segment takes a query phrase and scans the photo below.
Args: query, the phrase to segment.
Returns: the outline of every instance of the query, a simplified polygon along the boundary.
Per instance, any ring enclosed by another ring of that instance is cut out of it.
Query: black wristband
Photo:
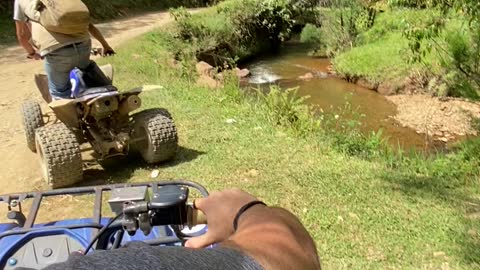
[[[259,204],[266,206],[266,205],[264,202],[256,200],[248,203],[241,207],[237,213],[234,219],[233,224],[234,231],[236,231],[237,230],[239,218],[240,218],[242,214],[252,207]]]

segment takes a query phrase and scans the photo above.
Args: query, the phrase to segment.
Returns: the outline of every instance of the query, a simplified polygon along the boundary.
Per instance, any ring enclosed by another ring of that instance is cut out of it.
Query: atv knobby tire
[[[37,129],[36,134],[36,148],[39,155],[43,176],[49,186],[53,189],[72,185],[82,180],[83,178],[83,166],[80,147],[75,134],[62,123],[57,123],[52,125]]]
[[[174,157],[176,153],[178,145],[178,139],[177,130],[173,120],[169,112],[164,109],[151,109],[135,114],[133,117],[134,138],[138,139],[135,144],[135,149],[139,151],[145,161],[150,164],[153,164],[168,160]]]
[[[31,100],[27,100],[22,104],[21,109],[23,123],[24,131],[28,148],[32,151],[36,153],[35,136],[35,131],[44,125],[43,117],[42,113],[41,108],[38,102]]]

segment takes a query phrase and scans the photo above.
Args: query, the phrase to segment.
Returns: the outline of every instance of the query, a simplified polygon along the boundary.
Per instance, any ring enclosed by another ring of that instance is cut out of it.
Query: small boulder
[[[331,75],[336,75],[336,72],[333,65],[331,63],[327,68],[327,73]]]
[[[382,83],[378,86],[377,91],[379,94],[387,96],[388,95],[393,95],[397,92],[396,91],[393,86],[387,83]]]
[[[320,72],[322,71],[318,72],[317,73],[317,77],[321,78],[322,79],[328,78],[329,74],[324,72]]]
[[[211,76],[213,72],[214,68],[214,67],[207,63],[203,61],[196,63],[196,69],[198,74],[200,75],[204,75]]]
[[[222,87],[222,85],[223,84],[207,75],[202,75],[198,78],[197,83],[197,85],[202,87],[206,87],[212,89],[214,89]]]
[[[445,143],[446,143],[450,140],[446,137],[441,137],[443,138],[439,138],[439,140]]]
[[[314,75],[310,72],[308,73],[307,73],[304,75],[298,77],[298,79],[303,80],[310,80],[314,78]]]
[[[242,69],[236,68],[235,71],[238,78],[240,78],[240,79],[249,77],[251,74],[249,70],[247,69]]]
[[[157,178],[159,176],[160,172],[158,169],[156,169],[152,171],[150,176],[152,177],[150,178]]]

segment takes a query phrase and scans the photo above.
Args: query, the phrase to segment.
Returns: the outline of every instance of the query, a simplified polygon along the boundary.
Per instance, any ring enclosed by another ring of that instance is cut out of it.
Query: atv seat
[[[118,89],[115,87],[111,85],[106,85],[108,86],[97,87],[89,88],[85,90],[80,93],[76,100],[83,100],[88,99],[93,97],[98,96],[105,93],[112,92],[117,92],[118,94]]]
[[[44,74],[35,74],[35,82],[43,98],[47,103],[51,103],[52,102],[52,98],[49,91],[48,84],[48,79],[46,75]],[[113,81],[113,75],[114,73],[113,66],[109,64],[107,65],[101,66],[100,69],[110,82]],[[105,86],[109,88],[110,88],[114,86],[108,85],[109,86]]]

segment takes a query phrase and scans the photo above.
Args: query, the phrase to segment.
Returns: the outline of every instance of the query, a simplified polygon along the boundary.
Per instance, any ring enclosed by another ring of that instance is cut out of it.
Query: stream
[[[396,107],[383,96],[374,91],[363,88],[355,84],[349,83],[344,80],[327,75],[330,59],[313,57],[308,55],[309,48],[298,43],[287,43],[278,54],[258,58],[251,63],[244,66],[252,72],[248,84],[255,87],[267,87],[271,84],[276,84],[284,89],[298,86],[298,94],[311,97],[305,102],[317,105],[325,112],[338,112],[348,101],[357,112],[366,116],[362,119],[362,131],[369,133],[382,129],[384,138],[394,147],[400,147],[406,150],[410,149],[423,150],[436,148],[442,145],[427,145],[425,135],[417,134],[415,130],[401,126],[392,118],[396,113]],[[307,80],[298,78],[309,73],[314,74],[313,78]]]

